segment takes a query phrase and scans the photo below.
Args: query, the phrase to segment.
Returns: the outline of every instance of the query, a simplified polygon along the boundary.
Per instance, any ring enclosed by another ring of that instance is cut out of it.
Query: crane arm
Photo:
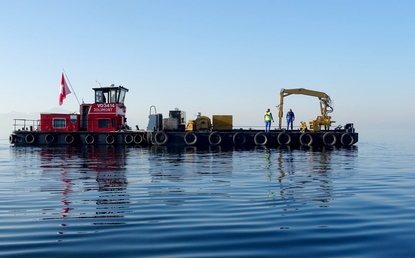
[[[310,90],[302,88],[298,88],[296,89],[281,89],[280,93],[280,97],[279,112],[278,114],[279,118],[279,129],[281,129],[281,125],[283,114],[283,103],[284,97],[286,97],[293,94],[298,94],[302,95],[313,96],[319,98],[320,102],[321,113],[324,118],[328,112],[329,113],[333,111],[333,109],[331,105],[331,100],[329,96],[326,93],[317,91]],[[327,110],[328,107],[331,110]]]

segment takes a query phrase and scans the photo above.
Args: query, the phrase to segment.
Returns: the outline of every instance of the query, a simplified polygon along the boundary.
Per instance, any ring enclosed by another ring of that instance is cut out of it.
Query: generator
[[[184,131],[185,129],[186,113],[176,108],[175,110],[170,110],[169,113],[169,117],[163,119],[163,126],[164,130]]]

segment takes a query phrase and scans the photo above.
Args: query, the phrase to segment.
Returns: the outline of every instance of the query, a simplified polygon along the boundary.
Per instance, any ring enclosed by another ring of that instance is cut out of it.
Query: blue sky
[[[415,15],[415,1],[350,0],[346,1],[321,0],[273,1],[216,0],[174,1],[116,1],[98,0],[85,1],[69,0],[54,1],[26,0],[12,1],[0,0],[0,31],[2,39],[0,43],[0,85],[3,90],[0,96],[2,121],[0,127],[10,133],[12,111],[36,114],[57,108],[61,71],[65,70],[78,98],[88,103],[94,101],[92,88],[113,83],[127,87],[130,91],[126,98],[127,114],[130,126],[146,127],[150,106],[155,105],[158,113],[167,116],[169,110],[176,108],[186,111],[188,119],[193,119],[198,112],[210,117],[214,115],[233,115],[234,126],[263,126],[263,113],[270,107],[276,121],[280,88],[305,88],[326,92],[334,101],[333,119],[339,124],[354,122],[356,128],[368,129],[386,127],[413,127],[415,123],[413,99],[415,95]],[[291,107],[297,116],[296,123],[314,118],[319,113],[318,99],[304,96],[289,96],[285,102],[285,113]],[[60,107],[70,113],[80,110],[75,96],[71,93]]]

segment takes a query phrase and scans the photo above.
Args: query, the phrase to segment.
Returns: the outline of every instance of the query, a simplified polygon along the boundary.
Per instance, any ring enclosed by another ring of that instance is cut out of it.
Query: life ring
[[[75,140],[74,136],[70,134],[69,134],[65,136],[65,142],[68,144],[72,144]]]
[[[184,140],[187,145],[195,145],[197,143],[198,139],[197,135],[193,132],[187,132],[184,136]]]
[[[16,135],[12,134],[9,136],[9,143],[11,144],[16,143],[17,139]]]
[[[323,134],[323,143],[326,145],[335,145],[337,140],[336,136],[332,133],[328,133],[330,132]]]
[[[246,143],[246,139],[245,135],[241,132],[238,132],[233,135],[233,142],[235,145],[239,145],[240,146],[245,144]]]
[[[158,145],[163,145],[167,143],[168,139],[168,138],[167,134],[163,131],[159,131],[155,134],[154,139],[155,143]]]
[[[137,145],[142,143],[143,142],[143,138],[140,134],[136,134],[134,137],[134,143],[137,144]]]
[[[343,133],[341,137],[341,141],[342,145],[350,146],[354,144],[354,139],[352,135],[348,133]]]
[[[95,140],[94,136],[90,134],[88,134],[85,138],[85,142],[89,145],[93,144]]]
[[[55,139],[54,135],[50,134],[47,134],[45,137],[45,141],[49,144],[53,142]]]
[[[217,132],[212,132],[209,136],[208,138],[210,145],[215,145],[213,146],[220,145],[222,141],[222,136]]]
[[[35,140],[35,136],[32,134],[27,134],[25,137],[25,138],[26,143],[32,144]]]
[[[106,143],[110,145],[114,144],[115,142],[115,137],[112,135],[107,135],[106,138]]]
[[[126,136],[125,134],[124,141],[126,144],[131,144],[133,142],[134,138],[131,134],[127,134]]]
[[[254,136],[254,141],[255,145],[263,146],[267,144],[268,140],[267,136],[264,133],[260,132],[258,133]]]
[[[301,135],[299,139],[301,145],[305,145],[310,146],[313,144],[313,136],[309,133],[305,133],[301,134]]]
[[[278,134],[277,139],[278,143],[281,145],[289,145],[291,142],[291,137],[288,133],[284,132],[282,132]]]

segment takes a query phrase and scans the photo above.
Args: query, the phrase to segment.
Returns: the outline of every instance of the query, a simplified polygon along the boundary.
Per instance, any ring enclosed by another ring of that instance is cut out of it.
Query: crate
[[[232,130],[233,126],[233,116],[231,115],[214,115],[212,116],[213,124],[213,130]]]

